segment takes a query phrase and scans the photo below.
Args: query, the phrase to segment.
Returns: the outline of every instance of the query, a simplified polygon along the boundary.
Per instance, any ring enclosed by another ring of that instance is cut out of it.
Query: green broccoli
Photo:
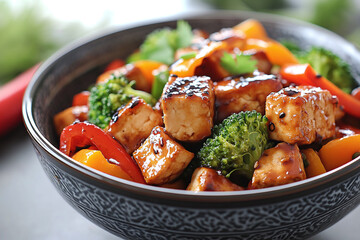
[[[349,65],[335,54],[328,50],[320,47],[313,47],[307,51],[295,51],[293,52],[297,57],[300,63],[309,63],[313,67],[315,71],[323,76],[328,79],[345,92],[350,93],[352,89],[356,87],[356,83],[354,79],[351,74]]]
[[[97,84],[91,88],[90,93],[89,102],[89,106],[88,121],[104,129],[109,123],[113,115],[117,110],[120,107],[126,104],[134,97],[139,97],[145,100],[149,105],[154,105],[156,101],[150,94],[145,92],[133,89],[134,84],[135,86],[135,81],[129,82],[126,77],[122,76],[118,76],[112,75],[110,79],[106,82]]]
[[[202,166],[220,170],[223,175],[229,178],[232,173],[236,172],[249,180],[253,174],[255,162],[260,158],[268,143],[268,134],[267,125],[268,119],[255,111],[247,111],[234,114],[231,115],[218,125],[214,126],[212,136],[208,138],[198,153],[198,157],[200,160]]]

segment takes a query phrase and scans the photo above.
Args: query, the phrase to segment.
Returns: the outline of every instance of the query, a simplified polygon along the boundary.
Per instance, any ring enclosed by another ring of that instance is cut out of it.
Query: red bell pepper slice
[[[105,70],[105,72],[108,71],[117,69],[125,65],[125,62],[124,61],[119,59],[116,59],[114,60],[108,64]]]
[[[316,73],[314,69],[308,64],[290,64],[292,65],[287,65],[281,69],[280,74],[283,78],[291,82],[295,83],[299,85],[309,85],[319,87],[327,90],[333,95],[337,96],[339,102],[344,108],[345,112],[353,116],[360,118],[360,101],[353,96],[344,92],[334,84],[330,81],[324,77]]]
[[[145,181],[140,170],[133,159],[131,157],[120,144],[109,135],[100,128],[95,125],[89,123],[83,122],[75,123],[66,127],[62,132],[60,138],[60,146],[59,148],[61,152],[71,157],[75,153],[78,148],[89,146],[94,146],[101,151],[104,156],[110,163],[114,163],[120,167],[136,182],[145,184]]]
[[[88,91],[84,91],[79,93],[75,95],[74,95],[73,99],[72,106],[81,106],[88,105],[89,95],[90,97],[90,92]]]

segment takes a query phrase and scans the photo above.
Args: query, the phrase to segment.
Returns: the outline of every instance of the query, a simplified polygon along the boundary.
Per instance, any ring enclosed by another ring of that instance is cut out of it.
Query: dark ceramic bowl
[[[124,58],[140,45],[146,35],[155,29],[167,26],[175,28],[176,20],[122,29],[85,40],[61,50],[42,65],[35,75],[26,92],[23,107],[24,120],[39,159],[46,173],[61,195],[80,213],[99,226],[121,237],[128,239],[302,239],[313,235],[327,228],[342,218],[360,204],[360,161],[352,161],[337,169],[319,176],[299,182],[267,189],[231,192],[204,192],[196,193],[180,190],[175,190],[143,185],[112,177],[82,165],[58,151],[58,140],[52,124],[53,115],[71,105],[72,96],[90,85],[103,70],[105,65],[115,58]],[[304,23],[269,15],[241,12],[215,12],[183,18],[194,27],[213,32],[223,27],[230,27],[248,18],[256,18],[263,23],[270,36],[276,39],[290,39],[305,48],[311,45],[319,45],[332,50],[351,65],[355,77],[360,80],[360,53],[350,44],[340,37],[326,30]]]

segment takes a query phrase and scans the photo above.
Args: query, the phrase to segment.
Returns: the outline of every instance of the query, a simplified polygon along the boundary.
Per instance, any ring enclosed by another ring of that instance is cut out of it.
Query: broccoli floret
[[[260,157],[268,144],[268,136],[267,125],[268,119],[255,111],[247,111],[234,114],[231,115],[218,125],[214,126],[212,136],[208,138],[198,153],[198,157],[201,161],[201,165],[205,167],[209,167],[220,171],[225,177],[229,178],[231,174],[235,172],[249,179],[252,177],[255,163]]]
[[[104,129],[109,123],[113,115],[117,110],[120,107],[126,104],[134,97],[139,97],[145,100],[149,105],[154,105],[156,101],[150,94],[143,91],[133,89],[134,84],[135,86],[135,81],[129,82],[126,77],[122,76],[118,76],[112,75],[110,79],[106,82],[97,84],[90,89],[89,106],[88,121]]]
[[[326,49],[319,47],[312,47],[310,50],[304,53],[300,53],[298,56],[299,61],[302,63],[309,63],[313,67],[315,71],[331,81],[345,92],[350,93],[351,91],[356,85],[355,81],[351,75],[349,65],[336,55],[330,51]]]

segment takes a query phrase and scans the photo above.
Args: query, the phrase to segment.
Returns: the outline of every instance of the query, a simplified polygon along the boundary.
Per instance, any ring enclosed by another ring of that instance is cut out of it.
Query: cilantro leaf
[[[237,54],[235,54],[235,58],[230,54],[226,52],[225,52],[222,58],[221,59],[221,66],[232,75],[237,75],[242,74],[249,73],[253,72],[256,68],[257,61],[252,59],[251,60],[251,55]]]
[[[170,65],[174,60],[175,51],[180,48],[182,48],[190,45],[193,37],[193,34],[190,26],[187,22],[183,21],[177,21],[177,27],[174,31],[168,28],[159,29],[154,31],[147,36],[145,40],[140,47],[140,51],[133,54],[128,58],[128,62],[136,60],[145,59],[157,61]]]
[[[157,30],[148,35],[146,39],[142,45],[140,47],[140,57],[143,59],[147,59],[162,62],[168,64],[172,63],[173,57],[173,53],[174,55],[173,49],[170,44],[171,40],[171,30],[167,29],[163,29],[161,30]]]
[[[186,47],[190,45],[193,38],[193,35],[191,27],[187,22],[183,21],[178,21],[177,24],[177,48],[181,48]]]

